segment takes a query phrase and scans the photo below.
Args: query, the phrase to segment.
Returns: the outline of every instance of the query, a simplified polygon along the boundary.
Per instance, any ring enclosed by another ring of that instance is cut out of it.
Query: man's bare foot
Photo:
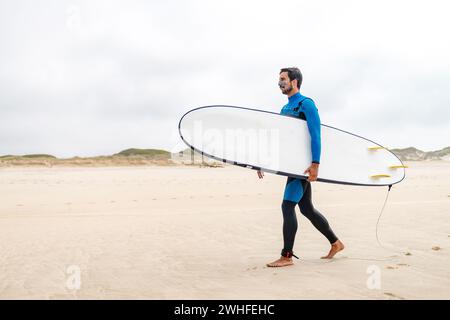
[[[293,265],[293,263],[292,258],[288,258],[283,256],[282,255],[279,259],[273,262],[267,264],[268,267],[282,267],[286,266]]]
[[[327,256],[321,257],[321,259],[330,259],[334,257],[334,255],[340,251],[342,251],[345,247],[343,243],[339,240],[336,241],[336,242],[331,245],[331,248]]]

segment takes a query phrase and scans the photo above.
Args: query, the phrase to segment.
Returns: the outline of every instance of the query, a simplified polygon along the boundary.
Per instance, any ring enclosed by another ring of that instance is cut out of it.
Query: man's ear
[[[297,85],[298,81],[299,80],[295,79],[291,81],[292,83],[292,87],[297,89]]]

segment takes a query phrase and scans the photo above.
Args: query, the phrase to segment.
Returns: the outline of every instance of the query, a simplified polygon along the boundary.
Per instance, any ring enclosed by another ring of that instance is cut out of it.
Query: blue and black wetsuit
[[[316,228],[327,238],[330,243],[334,243],[338,240],[325,217],[318,211],[313,206],[311,198],[312,191],[310,182],[304,179],[300,179],[288,177],[286,183],[282,205],[283,219],[283,229],[284,247],[282,251],[282,256],[292,256],[292,251],[298,225],[295,212],[295,206],[298,204],[302,214],[309,219]],[[308,128],[311,138],[311,144],[312,162],[320,163],[321,147],[321,135],[319,114],[314,101],[298,93],[289,98],[288,104],[283,107],[280,114],[300,118],[307,121]]]

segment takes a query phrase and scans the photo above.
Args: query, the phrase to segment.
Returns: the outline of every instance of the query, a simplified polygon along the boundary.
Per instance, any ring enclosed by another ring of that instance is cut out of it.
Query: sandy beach
[[[295,265],[284,268],[267,268],[265,264],[278,258],[282,245],[282,216],[280,206],[286,177],[267,174],[263,180],[258,180],[255,171],[231,166],[220,168],[138,166],[134,167],[24,167],[0,168],[0,299],[318,299],[450,299],[450,161],[409,162],[406,179],[392,188],[386,208],[380,221],[378,233],[382,246],[376,241],[375,226],[387,192],[387,187],[359,187],[320,183],[313,183],[313,200],[316,208],[326,216],[339,237],[346,245],[345,251],[328,261],[319,259],[330,249],[326,239],[299,213],[299,226],[294,249],[300,260],[295,260]]]

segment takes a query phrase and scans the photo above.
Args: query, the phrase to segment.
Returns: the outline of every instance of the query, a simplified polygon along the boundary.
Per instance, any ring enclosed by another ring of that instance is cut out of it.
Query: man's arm
[[[306,117],[308,129],[311,137],[311,145],[312,163],[308,169],[306,169],[304,173],[309,173],[308,181],[316,181],[317,179],[321,153],[321,127],[320,118],[316,107],[314,103],[311,99],[305,99],[302,104],[304,112]]]
[[[311,144],[312,162],[320,164],[321,148],[321,124],[319,114],[317,109],[314,103],[311,99],[305,99],[302,104],[304,112],[306,117],[308,129],[311,137]]]

